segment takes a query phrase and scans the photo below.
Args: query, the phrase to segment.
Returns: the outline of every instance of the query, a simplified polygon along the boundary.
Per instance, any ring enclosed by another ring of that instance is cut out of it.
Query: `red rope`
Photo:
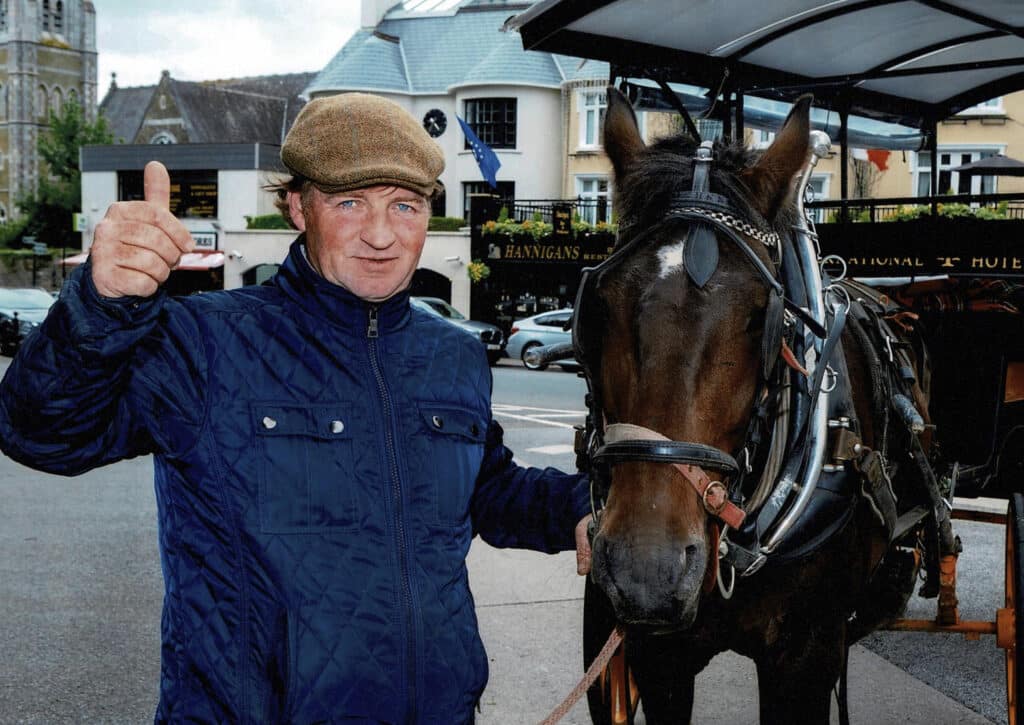
[[[553,725],[561,720],[583,696],[607,665],[618,647],[624,640],[625,633],[620,626],[616,626],[602,649],[593,661],[581,680],[569,694],[551,713],[540,725]]]

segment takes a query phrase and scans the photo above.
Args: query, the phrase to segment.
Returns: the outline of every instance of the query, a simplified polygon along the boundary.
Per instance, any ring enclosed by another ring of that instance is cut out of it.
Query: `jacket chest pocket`
[[[261,532],[278,534],[323,533],[333,531],[354,530],[359,525],[354,487],[352,434],[350,429],[351,407],[346,403],[309,405],[254,403],[251,408],[256,433],[259,461],[259,511]]]
[[[467,520],[470,500],[483,457],[486,432],[486,422],[479,414],[462,407],[431,402],[418,404],[422,427],[426,429],[431,451],[428,459],[433,467],[436,501],[436,523],[442,526],[451,527],[460,525]]]

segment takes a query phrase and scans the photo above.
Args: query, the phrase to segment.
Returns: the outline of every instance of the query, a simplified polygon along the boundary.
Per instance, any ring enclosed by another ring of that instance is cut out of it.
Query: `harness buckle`
[[[702,498],[703,504],[706,510],[713,515],[718,516],[724,509],[728,502],[728,491],[725,485],[720,481],[710,481],[702,494]],[[710,500],[713,495],[716,500]]]

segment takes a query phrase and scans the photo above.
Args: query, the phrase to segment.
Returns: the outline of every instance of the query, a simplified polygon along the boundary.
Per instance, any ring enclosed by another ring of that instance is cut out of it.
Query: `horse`
[[[868,290],[830,288],[833,301],[824,320],[807,319],[807,301],[792,305],[779,271],[789,260],[776,243],[789,238],[796,223],[795,181],[809,159],[809,97],[799,99],[769,148],[759,153],[735,143],[716,143],[701,163],[700,146],[684,132],[646,145],[627,97],[610,86],[602,138],[614,173],[613,198],[620,234],[607,262],[582,281],[575,308],[574,343],[588,382],[591,414],[580,452],[592,474],[596,517],[591,530],[592,562],[587,586],[586,661],[595,658],[594,630],[604,636],[615,625],[625,628],[625,657],[648,724],[689,722],[696,676],[717,653],[730,649],[755,661],[762,724],[829,723],[832,692],[844,668],[851,643],[902,612],[918,574],[919,553],[895,546],[894,538],[919,539],[920,517],[894,534],[892,504],[921,500],[920,470],[898,464],[912,447],[922,453],[920,427],[905,430],[877,390],[877,353],[852,323],[843,329],[823,377],[848,389],[846,409],[829,411],[829,459],[842,485],[818,485],[835,521],[809,524],[811,531],[789,556],[770,554],[738,575],[735,562],[731,592],[718,559],[741,535],[742,525],[724,514],[727,507],[749,522],[773,503],[774,493],[753,504],[751,491],[772,464],[772,423],[794,380],[806,387],[815,376],[791,352],[800,330],[817,330],[847,311]],[[907,342],[903,358],[917,373],[905,381],[908,401],[927,429],[927,375],[922,372],[922,353]],[[596,685],[590,692],[593,721],[610,721]],[[886,311],[865,316],[885,325]],[[883,451],[885,458],[864,461],[870,451]],[[901,319],[901,327],[913,326],[912,316]],[[848,438],[838,442],[832,424]]]

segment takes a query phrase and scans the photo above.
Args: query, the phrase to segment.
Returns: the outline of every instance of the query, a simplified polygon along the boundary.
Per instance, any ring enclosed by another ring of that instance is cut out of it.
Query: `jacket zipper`
[[[384,407],[386,448],[390,468],[393,496],[395,504],[394,517],[398,547],[398,558],[402,599],[405,610],[406,648],[406,671],[409,700],[406,721],[412,723],[416,721],[416,641],[415,612],[409,575],[408,554],[403,514],[402,497],[393,426],[394,418],[391,399],[380,364],[377,340],[379,336],[378,317],[378,307],[372,304],[369,308],[367,334],[370,363]]]

